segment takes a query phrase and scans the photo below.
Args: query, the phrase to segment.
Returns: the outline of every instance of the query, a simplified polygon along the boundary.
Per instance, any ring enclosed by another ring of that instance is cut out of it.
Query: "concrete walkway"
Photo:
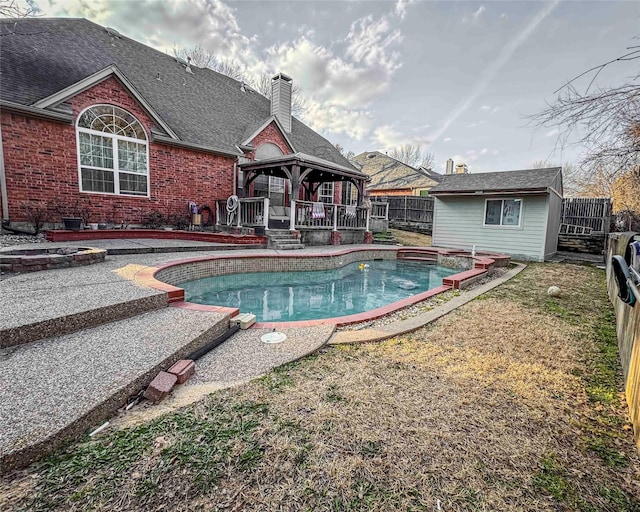
[[[109,323],[63,336],[51,338],[3,350],[0,354],[3,370],[0,374],[0,467],[2,472],[24,465],[57,446],[65,440],[79,435],[110,417],[133,395],[148,384],[157,373],[221,335],[228,327],[228,318],[220,314],[191,311],[165,307],[160,310],[144,314],[122,321]]]

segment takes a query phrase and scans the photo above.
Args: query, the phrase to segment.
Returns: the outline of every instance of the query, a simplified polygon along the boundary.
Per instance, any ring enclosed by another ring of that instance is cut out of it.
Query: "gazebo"
[[[386,217],[386,205],[377,204],[374,211],[364,201],[365,185],[369,177],[357,170],[331,162],[315,156],[298,152],[243,163],[239,165],[241,187],[238,191],[239,200],[236,208],[232,203],[225,220],[225,205],[219,205],[217,218],[221,224],[240,228],[249,227],[257,231],[283,229],[300,233],[303,242],[312,245],[368,242],[371,237],[370,228],[370,216]],[[260,175],[284,179],[284,205],[272,206],[268,197],[256,197],[254,182]],[[357,192],[357,197],[344,204],[334,201],[319,201],[318,192],[323,183],[351,183]]]

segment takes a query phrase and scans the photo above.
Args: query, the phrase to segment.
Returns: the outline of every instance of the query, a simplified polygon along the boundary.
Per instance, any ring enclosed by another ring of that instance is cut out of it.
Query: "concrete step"
[[[0,374],[0,450],[0,473],[24,466],[64,442],[100,425],[126,403],[127,399],[149,384],[156,374],[218,337],[229,328],[229,317],[222,314],[167,307],[160,310],[66,335],[2,350],[0,354],[3,370]]]
[[[304,249],[306,245],[302,244],[298,243],[299,244],[277,244],[275,245],[275,249],[280,250],[287,250]]]

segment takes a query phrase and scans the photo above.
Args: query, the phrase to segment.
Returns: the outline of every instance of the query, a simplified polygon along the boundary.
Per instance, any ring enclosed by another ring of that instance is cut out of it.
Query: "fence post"
[[[405,194],[404,199],[404,217],[403,221],[406,222],[407,222],[407,197]]]
[[[338,209],[336,204],[334,204],[332,205],[333,209],[333,231],[337,231],[337,225],[338,213]]]
[[[216,226],[219,226],[220,224],[220,205],[218,200],[217,199],[215,204],[216,222]]]
[[[389,217],[389,204],[387,201],[385,211],[385,219],[388,223]]]
[[[242,204],[239,200],[238,202],[237,213],[237,228],[241,228],[241,218]]]

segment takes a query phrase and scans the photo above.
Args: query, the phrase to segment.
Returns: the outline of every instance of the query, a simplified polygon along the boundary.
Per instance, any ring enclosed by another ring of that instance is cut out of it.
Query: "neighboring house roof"
[[[377,151],[372,152],[364,152],[352,158],[351,161],[365,174],[369,175],[371,181],[367,185],[368,190],[408,189],[429,188],[436,185],[436,181],[425,174],[424,172]]]
[[[428,177],[437,183],[441,182],[443,178],[443,175],[429,168],[425,168],[421,166],[418,169],[419,172],[422,172]]]
[[[483,173],[444,175],[441,183],[429,190],[430,195],[449,194],[503,193],[516,192],[548,192],[552,190],[562,170],[560,167],[535,169]],[[563,190],[556,190],[561,196]]]
[[[117,68],[157,115],[158,124],[167,123],[166,136],[229,154],[239,154],[237,145],[271,117],[269,100],[248,88],[241,89],[241,82],[211,70],[191,66],[192,73],[187,72],[184,65],[171,56],[144,45],[85,19],[61,18],[0,19],[0,70],[1,76],[0,101],[33,107],[39,102],[112,66]],[[340,166],[353,167],[330,142],[297,119],[292,118],[292,132],[287,135],[295,150],[319,157]]]

